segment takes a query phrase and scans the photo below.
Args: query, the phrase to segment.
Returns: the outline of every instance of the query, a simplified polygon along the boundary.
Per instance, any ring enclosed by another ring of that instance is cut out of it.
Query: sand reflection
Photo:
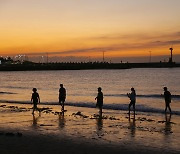
[[[129,114],[129,128],[131,132],[131,137],[135,137],[136,127],[135,119],[135,115],[131,118]]]
[[[60,114],[59,115],[59,128],[62,129],[66,126],[65,125],[66,121],[64,117],[64,113]]]
[[[39,115],[36,117],[33,113],[32,117],[33,115],[32,127],[35,129],[39,128],[38,127],[38,121],[40,117],[40,115]]]
[[[98,116],[96,120],[96,128],[97,134],[98,136],[102,136],[103,134],[103,120],[102,116]]]
[[[165,125],[164,134],[166,135],[170,135],[172,132],[171,117],[171,114],[165,114]]]

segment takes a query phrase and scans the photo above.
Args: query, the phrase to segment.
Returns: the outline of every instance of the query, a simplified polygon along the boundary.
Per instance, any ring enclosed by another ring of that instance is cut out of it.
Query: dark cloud
[[[57,51],[51,52],[53,51],[39,52],[33,52],[25,53],[23,54],[31,56],[40,55],[47,55],[47,53],[50,55],[57,55],[68,56],[66,55],[72,56],[77,55],[81,53],[88,53],[89,56],[93,51],[93,53],[96,52],[96,53],[104,51],[109,52],[113,51],[120,52],[133,51],[133,50],[149,48],[150,49],[158,47],[158,48],[170,46],[175,45],[180,45],[180,32],[176,32],[176,33],[167,34],[156,37],[158,38],[154,37],[153,40],[157,39],[155,40],[157,41],[151,41],[148,39],[153,37],[143,34],[136,35],[138,34],[126,35],[118,35],[120,34],[114,35],[106,35],[98,37],[90,38],[89,39],[112,39],[119,39],[132,38],[134,37],[135,39],[138,35],[138,40],[142,40],[142,43],[136,43],[132,43],[128,41],[125,43],[121,43],[113,44],[105,46],[99,47],[101,46],[96,46],[89,48],[83,48],[71,50],[61,51]],[[168,39],[171,38],[173,39]],[[177,38],[179,39],[174,39]],[[168,41],[163,41],[166,40]]]
[[[153,48],[158,47],[158,48],[166,46],[170,46],[169,47],[173,45],[180,45],[180,40],[171,40],[169,41],[157,41],[142,43],[136,43],[116,44],[108,46],[100,47],[86,48],[82,49],[68,50],[64,51],[60,51],[50,52],[51,51],[43,52],[25,53],[23,54],[28,55],[33,55],[31,56],[38,55],[47,55],[47,52],[50,55],[75,55],[75,54],[96,52],[96,53],[104,51],[107,52],[115,51],[119,52],[126,51],[128,52],[129,50],[133,51],[134,50],[146,48]]]
[[[175,44],[180,44],[180,40],[174,40],[167,42],[170,43],[174,45]]]
[[[142,33],[126,34],[127,35],[121,34],[108,34],[95,37],[91,37],[86,39],[98,41],[99,40],[104,41],[117,40],[121,40],[119,41],[123,40],[125,41],[127,39],[141,40],[145,41],[143,40],[160,39],[158,40],[165,39],[173,39],[179,37],[180,39],[180,32],[177,32],[173,33],[166,33],[162,34],[158,33],[160,34],[156,34],[150,33],[152,34],[146,33]]]
[[[52,51],[42,52],[38,52],[24,53],[27,55],[38,55],[49,54],[56,55],[54,54],[62,55],[67,54],[65,55],[70,54],[75,54],[79,53],[90,52],[91,51],[92,52],[93,51],[98,52],[103,50],[103,48],[97,47],[96,48],[92,48],[78,49],[72,50],[60,51],[50,52]]]
[[[148,44],[154,46],[160,46],[158,47],[162,46],[166,46],[179,45],[180,44],[180,40],[172,40],[168,41],[157,41],[150,43],[152,42],[148,43],[147,44],[148,47]]]
[[[105,40],[104,41],[108,40],[106,41],[111,40],[117,40],[128,39],[132,38],[135,39],[133,38],[137,39],[146,38],[150,38],[150,36],[146,34],[125,34],[127,35],[123,34],[106,34],[108,35],[104,35],[95,37],[86,38],[86,39],[91,40],[103,40],[101,41]]]

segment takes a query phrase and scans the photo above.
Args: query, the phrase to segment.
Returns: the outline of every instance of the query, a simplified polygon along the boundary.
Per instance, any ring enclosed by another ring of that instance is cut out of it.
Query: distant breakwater
[[[100,69],[121,69],[140,68],[167,68],[176,67],[180,67],[180,64],[172,63],[158,62],[160,63],[113,63],[103,62],[99,62],[75,63],[31,63],[25,62],[21,64],[1,64],[0,67],[0,71],[25,71],[44,70],[81,70]]]

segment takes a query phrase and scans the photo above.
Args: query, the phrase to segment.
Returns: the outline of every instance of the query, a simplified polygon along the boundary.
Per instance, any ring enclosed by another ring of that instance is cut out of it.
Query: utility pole
[[[48,63],[48,53],[46,53],[47,59],[47,65]]]
[[[149,55],[150,53],[149,58],[149,63],[151,63],[151,52],[153,51],[149,51]]]
[[[105,57],[104,56],[106,55],[104,55],[105,51],[101,51],[103,52],[103,61],[104,63]]]

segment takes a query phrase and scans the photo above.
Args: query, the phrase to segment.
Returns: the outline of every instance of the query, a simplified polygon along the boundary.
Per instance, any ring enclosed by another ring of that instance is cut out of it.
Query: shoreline
[[[179,129],[180,125],[178,116],[173,115],[169,121],[165,119],[164,115],[150,115],[147,113],[137,113],[134,119],[133,113],[129,119],[127,112],[121,111],[103,110],[103,118],[97,117],[98,110],[91,108],[87,108],[64,106],[67,110],[62,117],[59,113],[61,107],[55,106],[48,106],[39,105],[39,107],[44,109],[39,117],[38,111],[34,116],[31,114],[32,110],[31,109],[32,105],[26,104],[27,105],[21,104],[14,106],[14,104],[6,104],[6,106],[0,108],[0,142],[2,154],[11,153],[55,153],[133,153],[159,153],[163,151],[163,153],[180,153],[179,142]],[[7,133],[11,133],[8,136]],[[170,118],[168,114],[168,118]]]
[[[113,106],[109,106],[109,104],[104,104],[103,109],[104,110],[109,110],[123,112],[125,111],[126,113],[128,110],[128,105],[130,104],[126,103],[128,104],[117,104]],[[136,112],[138,113],[155,114],[155,115],[158,114],[164,115],[165,114],[164,109],[152,108],[148,108],[144,110],[138,107],[138,103],[136,106]],[[70,103],[66,102],[65,106],[72,107],[83,108],[96,109],[96,107],[94,103],[90,103],[90,105],[88,104],[82,103],[84,104],[78,103],[79,104],[75,103]],[[15,104],[13,105],[17,104],[18,106],[18,104],[25,105],[32,105],[32,103],[27,101],[6,101],[0,100],[0,104]],[[59,103],[57,102],[51,102],[53,103],[46,102],[42,102],[39,104],[38,105],[50,106],[54,106],[58,107],[59,105]],[[174,112],[174,109],[171,113],[172,115],[176,115],[178,116],[180,115],[180,111],[175,110]],[[169,113],[168,111],[167,113]]]

